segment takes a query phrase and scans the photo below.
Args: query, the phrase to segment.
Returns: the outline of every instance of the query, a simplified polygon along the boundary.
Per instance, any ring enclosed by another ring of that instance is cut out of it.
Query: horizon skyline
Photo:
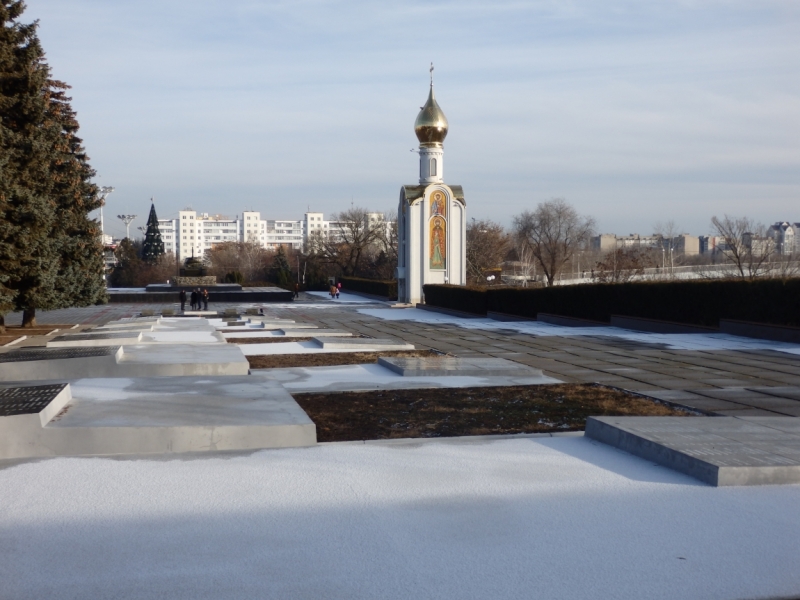
[[[597,233],[649,233],[656,222],[672,221],[692,235],[709,234],[712,215],[747,216],[765,224],[795,218],[800,192],[800,10],[789,1],[700,3],[665,0],[644,5],[618,0],[598,7],[585,0],[563,5],[550,2],[420,3],[388,7],[375,3],[312,0],[264,5],[255,2],[121,0],[110,5],[99,0],[29,0],[22,22],[40,19],[39,35],[55,78],[69,83],[84,142],[100,184],[116,187],[104,211],[105,230],[116,235],[125,228],[114,215],[141,213],[131,226],[143,225],[152,195],[162,219],[189,204],[206,213],[221,205],[252,208],[277,219],[295,220],[286,203],[330,213],[343,211],[351,202],[375,211],[395,211],[400,186],[417,180],[413,121],[428,91],[428,65],[434,61],[437,98],[452,127],[445,146],[445,182],[464,185],[469,217],[489,218],[509,227],[513,215],[558,196],[597,220]],[[407,35],[422,23],[436,24],[430,45]]]

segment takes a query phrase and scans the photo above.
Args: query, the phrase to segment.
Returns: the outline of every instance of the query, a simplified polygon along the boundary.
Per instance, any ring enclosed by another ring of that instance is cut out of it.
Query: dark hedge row
[[[456,310],[485,315],[487,311],[487,290],[483,288],[475,288],[452,285],[424,285],[423,290],[426,304]]]
[[[396,300],[398,296],[397,285],[397,280],[375,280],[351,277],[342,277],[338,279],[341,282],[343,290],[349,290],[379,296],[385,297],[391,300]]]
[[[491,288],[484,290],[451,286],[425,285],[425,296],[427,304],[480,314],[489,311],[534,318],[539,312],[608,322],[611,315],[631,316],[717,327],[721,318],[786,325],[800,326],[800,278],[786,280],[766,279],[751,281],[733,280],[652,282],[579,285],[532,289],[516,288]]]

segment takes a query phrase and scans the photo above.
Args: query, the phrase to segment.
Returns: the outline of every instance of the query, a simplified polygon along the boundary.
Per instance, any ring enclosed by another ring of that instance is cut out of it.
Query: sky
[[[131,229],[145,224],[152,196],[160,218],[174,218],[182,208],[232,215],[253,209],[270,219],[299,219],[308,208],[328,215],[354,206],[383,211],[396,211],[400,185],[418,183],[418,160],[413,122],[428,93],[430,62],[434,62],[435,94],[450,123],[444,158],[444,182],[463,185],[469,216],[511,225],[514,216],[554,197],[565,198],[581,213],[595,218],[598,233],[646,233],[672,220],[678,230],[697,235],[709,233],[712,215],[747,216],[761,222],[800,221],[800,3],[789,1],[658,0],[408,1],[402,3],[322,0],[30,0],[22,20],[40,19],[39,35],[55,78],[68,82],[84,141],[99,183],[116,187],[105,208],[105,231],[119,237],[126,231],[117,214],[137,214]]]

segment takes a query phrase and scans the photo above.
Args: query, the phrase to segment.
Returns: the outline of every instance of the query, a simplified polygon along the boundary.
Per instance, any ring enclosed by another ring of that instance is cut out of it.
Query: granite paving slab
[[[114,356],[119,349],[119,346],[100,346],[83,348],[76,347],[64,348],[20,348],[6,353],[0,354],[0,364],[6,363],[56,360],[108,356]]]
[[[795,454],[795,449],[800,448],[800,428],[793,424],[799,421],[793,417],[755,416],[746,418],[730,417],[590,417],[587,422],[586,436],[679,471],[715,486],[800,483],[800,454]]]
[[[781,386],[769,387],[765,386],[763,387],[748,387],[747,389],[761,393],[761,394],[800,401],[800,386]]]
[[[244,377],[213,377],[100,379],[81,379],[70,383],[71,397],[62,410],[43,423],[29,419],[23,422],[17,417],[0,417],[0,459],[45,456],[84,456],[142,454],[162,454],[307,446],[316,444],[316,428],[312,421],[280,384],[265,378]]]
[[[61,383],[59,384],[41,385],[18,387],[7,387],[0,389],[0,417],[6,417],[20,415],[40,414],[69,384]]]

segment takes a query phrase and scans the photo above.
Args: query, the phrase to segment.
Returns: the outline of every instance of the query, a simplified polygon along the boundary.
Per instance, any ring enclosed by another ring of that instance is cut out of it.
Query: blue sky
[[[800,3],[793,1],[564,1],[420,2],[201,0],[29,0],[24,20],[40,19],[40,36],[55,77],[69,83],[89,155],[103,185],[115,185],[106,210],[106,232],[124,234],[116,213],[139,214],[134,226],[144,224],[152,195],[162,219],[189,205],[198,211],[234,214],[253,208],[269,218],[298,219],[307,208],[332,213],[356,205],[378,210],[395,210],[400,185],[417,182],[417,158],[413,122],[427,94],[429,62],[434,61],[437,97],[451,124],[445,147],[445,181],[464,186],[470,216],[510,223],[514,215],[552,197],[564,197],[583,213],[595,216],[600,232],[649,233],[656,222],[674,221],[684,232],[707,234],[712,215],[746,215],[761,221],[800,220]]]

